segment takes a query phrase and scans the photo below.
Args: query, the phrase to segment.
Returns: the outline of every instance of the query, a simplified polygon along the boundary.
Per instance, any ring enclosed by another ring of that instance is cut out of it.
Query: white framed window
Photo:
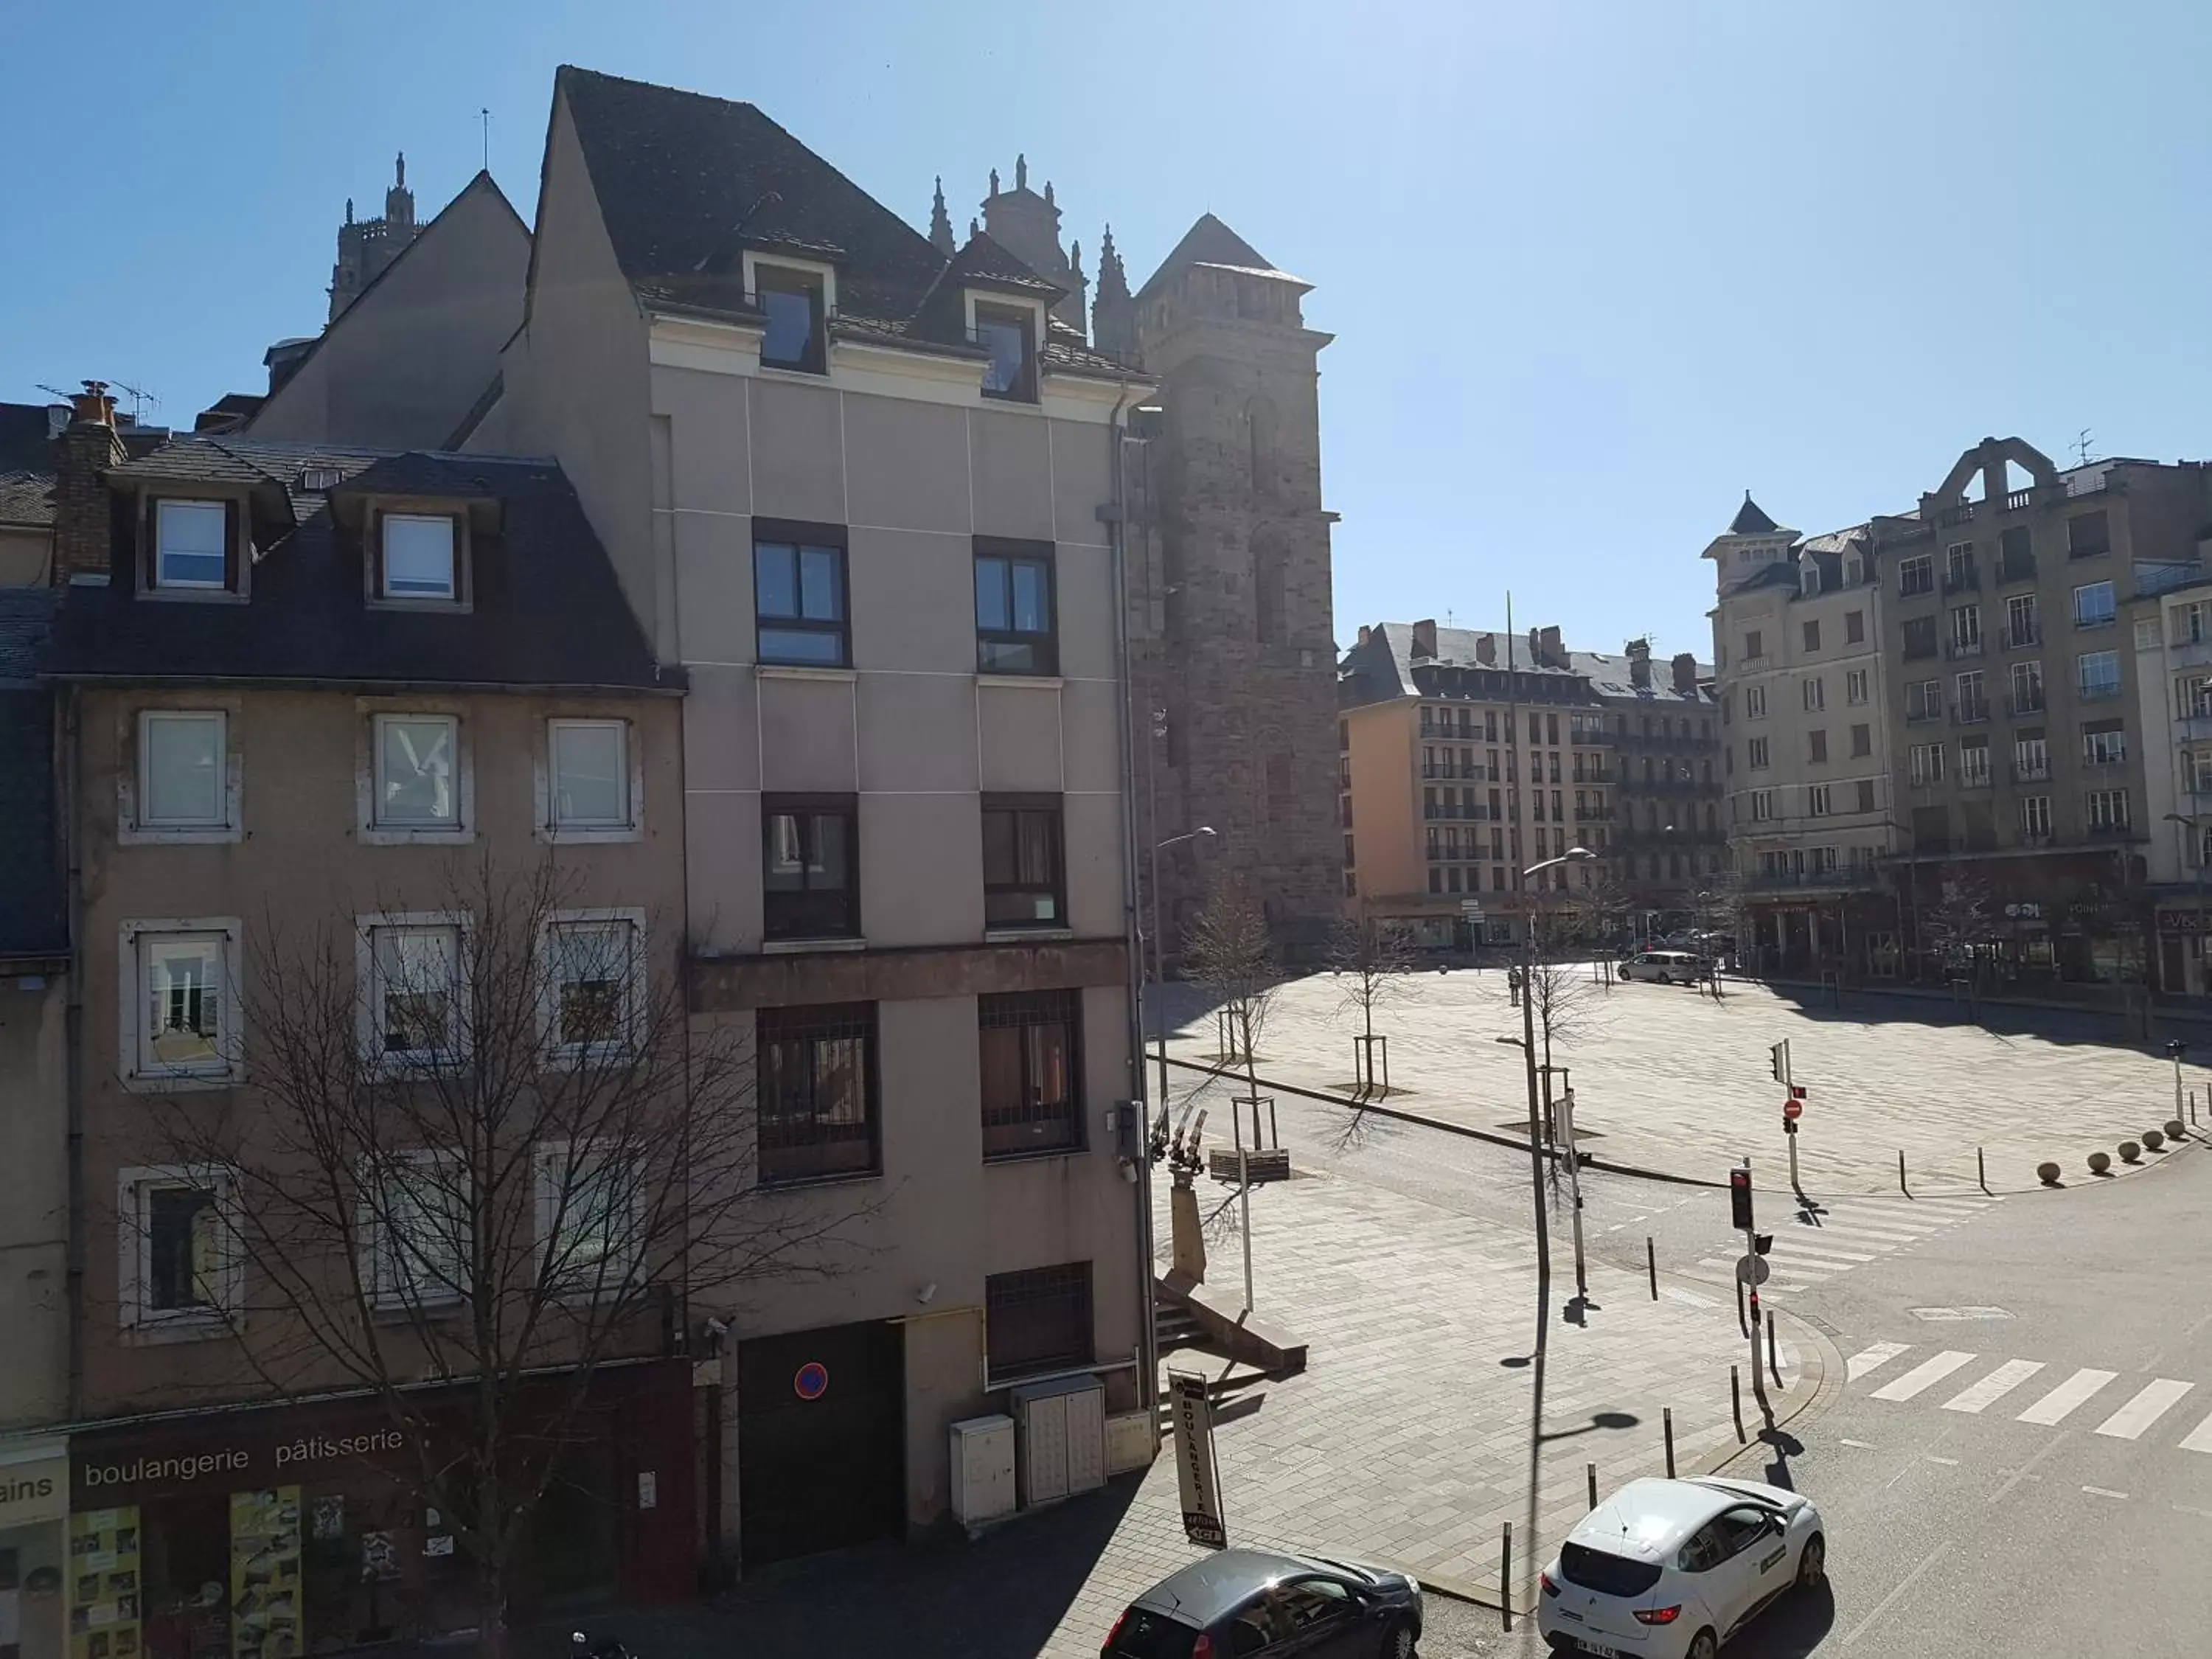
[[[1831,785],[1817,784],[1808,787],[1808,813],[1813,817],[1824,817],[1831,814]]]
[[[1769,765],[1769,740],[1763,737],[1754,737],[1747,740],[1747,763],[1749,769],[1764,769]]]
[[[1756,822],[1768,821],[1773,817],[1771,789],[1760,789],[1751,792],[1751,818]]]
[[[1850,669],[1846,672],[1846,693],[1847,703],[1854,706],[1865,705],[1869,699],[1869,680],[1868,669]]]
[[[2182,757],[2183,769],[2188,792],[2194,794],[2212,795],[2212,750],[2196,750],[2185,752]]]
[[[2087,825],[2093,831],[2112,831],[2127,830],[2130,823],[2128,793],[2125,788],[2087,791],[2085,799]]]
[[[235,828],[234,803],[228,763],[227,714],[220,710],[149,710],[139,713],[137,729],[134,825],[141,831],[222,831]]]
[[[557,718],[545,722],[546,807],[540,822],[550,835],[623,836],[637,828],[639,782],[633,771],[630,723],[618,719]]]
[[[1987,737],[1961,738],[1959,747],[1959,778],[1961,784],[1969,787],[1987,787],[1992,782],[1990,745]]]
[[[373,1301],[384,1307],[418,1308],[456,1302],[468,1296],[472,1285],[474,1194],[465,1159],[427,1150],[395,1153],[366,1162],[361,1170],[358,1234],[364,1254],[363,1277]]]
[[[1747,720],[1764,719],[1766,714],[1766,697],[1765,687],[1753,686],[1745,688],[1745,716]]]
[[[160,589],[224,591],[228,586],[230,562],[228,554],[230,504],[225,501],[164,499],[154,502],[154,585]]]
[[[2083,701],[2101,700],[2118,696],[2121,690],[2121,671],[2118,653],[2110,650],[2081,653],[2077,658],[2077,696]]]
[[[411,709],[371,711],[365,729],[368,751],[361,765],[362,839],[372,845],[414,842],[461,843],[471,839],[472,792],[466,728],[459,713]]]
[[[166,921],[126,921],[121,926],[120,960],[128,968],[121,1033],[124,1076],[137,1089],[216,1086],[237,1080],[240,1068],[236,965],[237,921],[222,918]]]
[[[2180,646],[2200,643],[2212,639],[2212,601],[2195,601],[2178,605],[2169,611],[2169,638],[2172,644]]]
[[[543,1142],[537,1150],[537,1237],[540,1255],[540,1280],[556,1295],[592,1297],[624,1289],[643,1265],[645,1219],[649,1209],[638,1188],[639,1176],[635,1165],[606,1141]]]
[[[218,1170],[179,1167],[131,1167],[118,1170],[118,1319],[125,1329],[189,1335],[218,1334],[241,1310],[242,1265],[230,1209],[232,1190]]]
[[[1803,680],[1802,692],[1803,708],[1806,712],[1818,712],[1825,709],[1825,690],[1823,678],[1816,676]]]
[[[2082,728],[2082,757],[2085,764],[2095,766],[2123,764],[2127,758],[2126,735],[2124,723],[2118,720],[2086,723]]]
[[[1912,785],[1924,786],[1940,783],[1944,777],[1944,745],[1939,742],[1911,744],[1909,752],[1910,775]]]
[[[557,1064],[608,1058],[631,1051],[640,1038],[646,991],[643,911],[629,908],[561,912],[548,924],[542,945],[548,1059]]]
[[[2084,629],[2107,626],[2115,621],[2117,613],[2115,585],[2107,580],[2075,586],[2073,591],[2075,626]]]
[[[1949,613],[1951,641],[1954,655],[1978,651],[1982,646],[1978,605],[1966,605],[1952,608]]]
[[[1935,586],[1933,556],[1920,556],[1901,560],[1898,566],[1899,595],[1906,597],[1931,592]]]
[[[2202,719],[2212,716],[2212,675],[2200,672],[2177,676],[2174,682],[2175,713],[2182,719]]]
[[[388,513],[380,516],[380,597],[387,599],[453,601],[460,597],[459,553],[462,544],[459,520],[448,514]]]
[[[392,1070],[449,1066],[464,1059],[468,1051],[465,984],[465,927],[462,918],[444,912],[365,917],[358,925],[362,1052],[370,1063]]]

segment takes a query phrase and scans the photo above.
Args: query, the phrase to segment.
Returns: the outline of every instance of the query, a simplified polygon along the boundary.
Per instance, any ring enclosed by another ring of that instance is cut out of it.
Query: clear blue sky
[[[1557,621],[1586,649],[1651,629],[1661,650],[1708,649],[1706,544],[1747,486],[1777,518],[1811,532],[1908,506],[1982,435],[2016,434],[2062,458],[2087,426],[2099,452],[2171,458],[2207,453],[2212,134],[2205,112],[2212,7],[2027,0],[1673,0],[1004,4],[698,0],[459,4],[21,6],[12,11],[0,75],[12,160],[0,250],[0,399],[94,375],[153,387],[176,424],[226,390],[258,390],[267,343],[318,326],[343,198],[374,212],[400,148],[426,217],[474,173],[488,105],[492,172],[529,219],[554,66],[563,61],[752,100],[917,225],[941,171],[958,226],[1018,149],[1050,179],[1090,265],[1108,217],[1139,281],[1198,212],[1211,207],[1274,261],[1315,283],[1308,318],[1338,337],[1322,357],[1324,487],[1336,530],[1336,627],[1431,615],[1495,626],[1509,586],[1522,626]]]

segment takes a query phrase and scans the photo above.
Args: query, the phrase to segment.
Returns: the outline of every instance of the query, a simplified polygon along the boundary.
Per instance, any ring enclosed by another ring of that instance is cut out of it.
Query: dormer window
[[[1036,315],[1031,310],[1023,307],[995,305],[978,301],[975,306],[975,341],[989,353],[989,362],[983,374],[983,395],[1003,399],[1035,402],[1037,397],[1036,369]]]
[[[384,599],[452,602],[461,599],[459,553],[463,541],[458,518],[445,514],[392,512],[382,514],[379,520],[379,596]]]
[[[154,586],[162,589],[222,591],[229,587],[230,504],[219,501],[161,500],[155,503]]]
[[[823,283],[821,276],[799,270],[763,264],[755,269],[758,302],[767,319],[767,329],[761,348],[761,360],[766,366],[811,374],[825,373],[825,309]]]

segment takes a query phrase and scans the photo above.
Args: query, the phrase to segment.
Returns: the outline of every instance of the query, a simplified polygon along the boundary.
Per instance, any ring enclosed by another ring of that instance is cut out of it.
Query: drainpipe
[[[59,819],[64,838],[66,927],[70,953],[64,1009],[65,1176],[67,1216],[65,1246],[65,1317],[67,1321],[67,1401],[69,1421],[81,1421],[86,1414],[85,1365],[85,1276],[88,1237],[84,1143],[84,1065],[83,1060],[85,948],[81,797],[80,691],[74,684],[61,690],[59,708],[63,757]]]
[[[1139,1117],[1128,1139],[1137,1235],[1139,1365],[1139,1389],[1154,1449],[1158,1447],[1157,1375],[1158,1358],[1153,1298],[1153,1239],[1147,1137],[1152,1120],[1143,1064],[1142,967],[1135,862],[1137,839],[1133,787],[1135,757],[1131,698],[1133,694],[1127,580],[1127,483],[1125,415],[1133,392],[1125,385],[1109,422],[1111,503],[1107,512],[1115,621],[1116,658],[1122,685],[1117,718],[1124,845],[1123,890],[1128,1096]]]

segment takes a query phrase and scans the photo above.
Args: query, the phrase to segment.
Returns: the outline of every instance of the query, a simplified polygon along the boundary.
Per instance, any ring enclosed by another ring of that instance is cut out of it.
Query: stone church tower
[[[413,194],[405,184],[404,152],[397,157],[395,182],[386,193],[384,216],[356,222],[351,198],[346,203],[346,217],[337,236],[337,258],[331,279],[328,321],[334,321],[372,281],[395,260],[418,233]]]
[[[1026,156],[1017,155],[1014,189],[1003,191],[995,169],[989,175],[989,193],[982,204],[982,230],[1037,274],[1066,291],[1053,309],[1054,316],[1080,332],[1085,329],[1086,280],[1082,270],[1079,242],[1063,253],[1060,241],[1060,213],[1054,200],[1053,185],[1048,179],[1041,195],[1029,189]]]

